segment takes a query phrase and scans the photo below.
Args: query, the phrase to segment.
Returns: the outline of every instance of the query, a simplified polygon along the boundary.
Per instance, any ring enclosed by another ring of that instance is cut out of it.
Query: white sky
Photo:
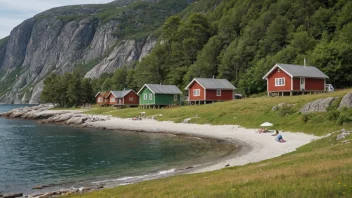
[[[113,0],[0,0],[0,39],[5,37],[9,35],[12,29],[18,25],[25,20],[41,12],[52,8],[66,5],[83,4],[92,4],[107,3]]]

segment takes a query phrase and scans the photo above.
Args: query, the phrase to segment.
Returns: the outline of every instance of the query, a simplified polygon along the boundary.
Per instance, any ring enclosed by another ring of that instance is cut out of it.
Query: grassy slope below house
[[[163,114],[155,118],[161,121],[165,121],[168,120],[176,122],[181,122],[185,119],[197,116],[198,117],[191,120],[192,123],[221,125],[226,124],[237,124],[249,128],[258,128],[260,124],[267,121],[273,123],[275,129],[288,131],[309,133],[310,134],[321,135],[341,129],[343,127],[352,127],[352,123],[344,123],[342,126],[337,124],[336,120],[328,120],[329,114],[327,113],[320,113],[304,116],[298,110],[305,104],[314,100],[331,96],[337,96],[341,99],[345,94],[352,91],[351,89],[347,89],[331,93],[289,97],[278,97],[270,98],[266,97],[254,98],[217,103],[209,105],[193,106],[187,106],[169,109],[140,109],[136,108],[122,109],[117,109],[112,107],[108,108],[94,108],[87,112],[89,114],[98,114],[111,115],[124,118],[131,118],[137,115],[142,111],[146,112],[147,117],[148,116]],[[285,103],[296,104],[295,107],[288,112],[284,111],[271,111],[272,107],[283,102]]]
[[[242,166],[228,168],[216,171],[197,174],[177,176],[150,181],[98,191],[82,195],[71,196],[88,198],[95,197],[349,197],[352,193],[352,143],[343,144],[344,140],[352,141],[352,135],[342,140],[335,140],[338,133],[334,133],[330,136],[316,141],[302,147],[291,153],[276,158]],[[352,125],[347,123],[341,126],[332,121],[320,122],[321,119],[326,119],[328,113],[324,113],[313,116],[314,118],[305,123],[302,120],[302,114],[296,113],[285,116],[278,116],[276,112],[270,112],[271,108],[281,102],[295,103],[295,111],[309,101],[330,96],[337,96],[341,97],[352,90],[345,90],[327,94],[299,96],[295,97],[257,98],[208,105],[156,110],[146,110],[148,115],[164,114],[158,119],[180,121],[185,118],[198,114],[199,118],[192,121],[198,123],[227,124],[240,124],[247,127],[257,127],[262,121],[270,121],[275,123],[275,128],[296,131],[303,131],[313,134],[321,135],[344,127],[350,129]],[[123,117],[130,117],[141,111],[140,109],[132,109],[116,110],[112,108],[96,108],[87,113],[102,114],[110,114]]]

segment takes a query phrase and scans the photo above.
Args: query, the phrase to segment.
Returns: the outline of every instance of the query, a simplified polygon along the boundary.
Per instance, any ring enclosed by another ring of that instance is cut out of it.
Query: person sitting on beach
[[[134,116],[132,120],[138,120],[138,117],[136,116]]]
[[[277,137],[275,139],[276,141],[281,143],[286,142],[283,138],[281,134],[280,135],[278,130],[276,130],[275,134],[272,135]]]
[[[264,130],[262,126],[261,129],[258,130],[258,133],[263,133]]]

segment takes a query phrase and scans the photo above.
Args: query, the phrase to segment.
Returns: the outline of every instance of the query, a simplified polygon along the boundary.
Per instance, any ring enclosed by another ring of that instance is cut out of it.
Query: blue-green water
[[[171,135],[99,130],[95,129],[84,129],[65,126],[37,124],[33,121],[23,120],[12,120],[0,118],[0,193],[14,192],[37,193],[32,188],[36,186],[49,185],[59,188],[74,186],[78,187],[84,185],[95,183],[99,181],[114,179],[118,181],[135,176],[159,174],[163,171],[203,163],[227,154],[234,149],[232,145],[197,138],[181,137]],[[0,105],[0,113],[20,106],[10,105]]]

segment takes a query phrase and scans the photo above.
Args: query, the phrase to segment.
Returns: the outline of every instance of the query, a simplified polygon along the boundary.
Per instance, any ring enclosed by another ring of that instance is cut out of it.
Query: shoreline
[[[182,169],[175,170],[171,174],[167,174],[157,177],[153,177],[147,180],[183,174],[190,174],[218,170],[230,166],[239,166],[264,160],[271,159],[296,150],[297,148],[320,138],[316,136],[300,133],[284,132],[282,133],[287,142],[283,143],[276,142],[270,133],[257,134],[255,129],[248,129],[235,125],[204,125],[184,123],[175,123],[168,121],[161,122],[151,119],[135,120],[118,118],[109,116],[95,115],[90,115],[82,114],[83,111],[71,110],[52,110],[46,106],[37,106],[33,107],[27,107],[0,114],[0,117],[29,119],[36,120],[40,123],[68,125],[78,127],[112,130],[121,130],[135,132],[172,134],[178,136],[184,136],[217,140],[229,142],[235,145],[235,150],[222,158],[202,164],[199,166],[193,166]],[[80,189],[76,189],[66,192],[73,194],[87,192],[91,190],[96,190],[102,188],[88,189],[87,191],[84,188]],[[123,184],[117,185],[106,185],[105,188],[115,187]],[[134,183],[145,180],[140,180],[130,183]]]

